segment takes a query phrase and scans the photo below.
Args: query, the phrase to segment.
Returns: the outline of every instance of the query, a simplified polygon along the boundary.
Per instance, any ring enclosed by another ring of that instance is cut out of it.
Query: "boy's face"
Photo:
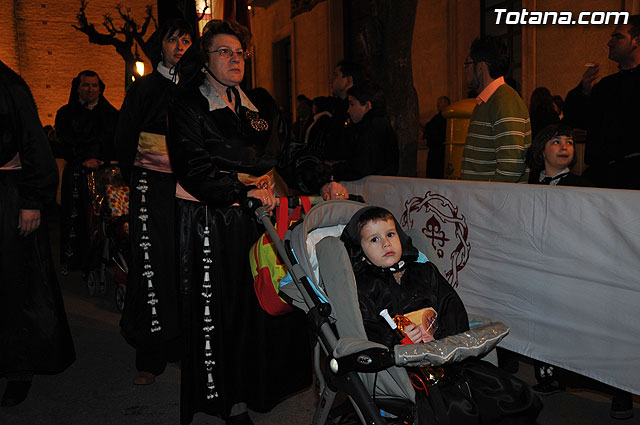
[[[544,151],[545,167],[553,170],[560,171],[568,167],[574,156],[574,143],[571,137],[565,136],[556,136],[546,142]]]
[[[364,105],[360,103],[357,99],[350,95],[348,95],[348,101],[349,105],[348,110],[348,114],[350,118],[353,123],[357,123],[361,121],[366,113],[371,109],[371,103],[367,101]]]
[[[374,265],[385,268],[390,267],[397,263],[400,259],[402,255],[402,247],[396,229],[394,220],[388,219],[386,220],[378,220],[367,223],[360,231],[361,245],[366,256]]]

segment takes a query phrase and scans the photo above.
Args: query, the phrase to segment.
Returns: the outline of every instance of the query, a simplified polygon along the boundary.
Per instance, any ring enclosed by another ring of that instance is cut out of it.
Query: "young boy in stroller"
[[[399,337],[379,313],[386,308],[392,316],[415,312],[412,317],[429,317],[422,323],[408,323],[403,330],[413,343],[429,342],[469,330],[469,323],[467,313],[461,299],[434,265],[418,252],[390,212],[380,207],[365,207],[356,212],[344,229],[341,237],[350,258],[356,280],[358,300],[368,340],[391,347],[401,343]],[[492,424],[530,424],[534,422],[542,406],[539,398],[527,384],[487,362],[472,357],[460,362],[443,366],[441,379],[425,386],[423,391],[417,391],[416,402],[421,424],[426,419],[438,424]]]

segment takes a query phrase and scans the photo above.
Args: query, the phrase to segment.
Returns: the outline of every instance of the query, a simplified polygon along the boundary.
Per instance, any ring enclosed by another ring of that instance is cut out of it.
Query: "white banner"
[[[500,345],[517,352],[571,370],[636,394],[640,394],[640,192],[631,191],[516,184],[382,177],[371,177],[345,184],[351,193],[362,195],[369,204],[383,206],[393,212],[404,228],[420,228],[431,243],[433,260],[461,296],[469,312],[487,316],[511,326],[511,333]]]

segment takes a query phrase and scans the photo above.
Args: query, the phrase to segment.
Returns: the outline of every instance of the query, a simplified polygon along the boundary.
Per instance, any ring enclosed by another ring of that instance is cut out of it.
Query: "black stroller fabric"
[[[364,255],[360,246],[360,234],[358,228],[358,218],[373,207],[365,207],[357,212],[346,226],[341,237],[354,267],[360,307],[367,335],[370,340],[392,347],[400,342],[391,329],[377,313],[387,307],[391,315],[401,314],[425,307],[434,307],[438,313],[439,327],[434,337],[440,339],[469,329],[467,314],[461,299],[432,263],[417,263],[418,252],[409,238],[396,221],[396,229],[403,248],[404,272],[399,285],[395,280],[391,271],[371,264]],[[540,399],[527,384],[487,362],[472,358],[460,362],[444,366],[445,378],[429,390],[429,396],[417,395],[419,423],[433,423],[434,416],[439,424],[465,425],[484,424],[533,424],[542,406]]]
[[[434,387],[430,388],[428,398],[421,391],[417,397],[419,424],[434,423],[425,421],[422,413],[425,408],[432,410],[427,415],[437,416],[437,425],[517,425],[534,424],[542,406],[541,400],[526,383],[489,363],[475,358],[471,358],[460,362],[445,366],[445,378]],[[440,399],[446,415],[446,420],[438,410]]]

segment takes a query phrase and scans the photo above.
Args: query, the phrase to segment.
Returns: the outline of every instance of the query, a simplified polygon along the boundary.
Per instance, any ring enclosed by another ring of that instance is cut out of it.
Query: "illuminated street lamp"
[[[136,71],[139,76],[143,76],[144,74],[144,70],[145,66],[138,53],[137,43],[135,46],[135,58],[134,56]]]

